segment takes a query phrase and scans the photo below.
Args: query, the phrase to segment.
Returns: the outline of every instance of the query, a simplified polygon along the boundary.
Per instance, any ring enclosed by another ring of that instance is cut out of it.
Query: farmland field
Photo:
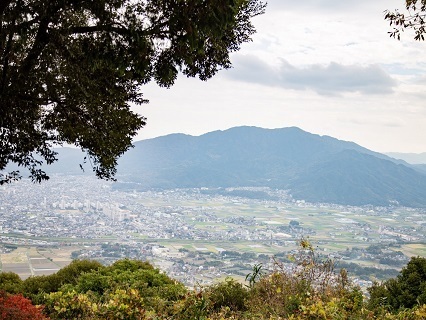
[[[44,201],[36,200],[31,209],[23,207],[19,213],[10,215],[10,221],[5,214],[7,206],[3,208],[4,221],[10,225],[18,225],[14,229],[5,227],[0,231],[1,271],[14,271],[24,278],[32,275],[49,274],[68,264],[73,259],[97,259],[107,264],[124,257],[149,260],[179,279],[191,283],[227,276],[241,276],[257,262],[269,267],[273,256],[283,260],[296,249],[301,238],[308,238],[319,255],[330,257],[350,268],[352,263],[363,266],[376,268],[377,272],[365,269],[361,277],[368,280],[382,279],[393,275],[413,256],[426,256],[426,211],[419,209],[392,207],[358,207],[323,204],[311,204],[282,197],[280,191],[266,190],[274,196],[274,200],[239,198],[191,189],[132,193],[114,191],[106,195],[94,193],[99,200],[90,202],[81,199],[76,195],[65,202],[63,197],[49,207]],[[107,187],[93,187],[89,190],[98,190]],[[11,205],[9,212],[18,208]],[[15,223],[16,216],[23,219]]]

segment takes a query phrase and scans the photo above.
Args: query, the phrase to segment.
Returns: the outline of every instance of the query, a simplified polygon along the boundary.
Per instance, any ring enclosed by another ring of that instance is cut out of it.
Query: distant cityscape
[[[290,263],[288,256],[296,253],[298,240],[308,237],[317,248],[318,255],[334,258],[337,266],[348,268],[358,283],[368,286],[375,279],[383,279],[395,275],[412,255],[423,255],[426,250],[426,210],[396,207],[355,207],[320,203],[312,204],[293,200],[286,191],[266,188],[239,188],[248,191],[248,195],[267,194],[267,200],[263,199],[230,196],[235,189],[229,188],[220,192],[203,188],[161,190],[141,192],[127,192],[115,190],[112,183],[85,176],[54,176],[50,181],[37,185],[27,180],[0,187],[0,252],[2,271],[15,271],[23,278],[35,275],[54,273],[73,259],[95,259],[107,264],[122,258],[141,259],[150,261],[173,277],[189,285],[208,283],[227,276],[243,278],[255,264],[261,263],[265,269],[273,269],[274,259]]]

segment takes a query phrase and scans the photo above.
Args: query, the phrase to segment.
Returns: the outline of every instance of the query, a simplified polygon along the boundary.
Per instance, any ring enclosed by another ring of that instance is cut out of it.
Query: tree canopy
[[[152,80],[162,87],[172,86],[179,72],[189,77],[198,77],[202,80],[207,80],[219,70],[231,67],[229,54],[239,49],[241,44],[248,41],[255,30],[251,22],[251,18],[264,12],[265,4],[259,0],[57,0],[50,1],[31,0],[6,0],[0,2],[0,184],[20,178],[19,171],[4,172],[8,162],[29,169],[32,180],[39,181],[49,178],[40,166],[57,161],[54,146],[66,144],[74,145],[86,152],[86,157],[98,177],[111,179],[116,172],[117,158],[132,146],[132,139],[145,124],[146,119],[130,109],[131,104],[141,104],[148,101],[142,95],[141,86]]]
[[[391,26],[393,26],[393,31],[389,32],[390,36],[396,38],[400,41],[401,33],[406,29],[411,29],[415,32],[414,39],[424,41],[426,31],[425,27],[426,11],[426,0],[406,0],[405,6],[408,13],[403,13],[397,10],[393,11],[389,11],[389,10],[385,12],[385,19],[389,21]]]
[[[420,257],[412,257],[407,266],[403,268],[397,278],[392,278],[381,284],[376,283],[371,287],[369,288],[370,298],[370,304],[372,308],[376,308],[380,306],[384,306],[393,311],[396,311],[402,308],[412,308],[417,305],[426,305],[426,258]]]

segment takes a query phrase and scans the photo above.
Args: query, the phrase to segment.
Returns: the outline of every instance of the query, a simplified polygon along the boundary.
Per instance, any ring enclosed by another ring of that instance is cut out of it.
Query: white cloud
[[[296,11],[305,11],[313,10],[328,14],[335,13],[344,13],[358,11],[364,11],[367,15],[369,12],[376,11],[393,10],[396,8],[404,8],[405,1],[403,0],[345,0],[346,1],[338,0],[305,0],[301,1],[287,0],[268,0],[268,8],[271,10]]]
[[[301,67],[297,67],[282,59],[280,64],[276,67],[272,67],[258,58],[252,55],[238,55],[233,58],[234,69],[224,73],[229,78],[241,81],[261,84],[268,86],[273,86],[297,90],[312,90],[320,94],[327,95],[331,95],[349,92],[359,92],[369,94],[387,94],[392,92],[397,83],[380,66],[376,65],[360,66],[362,65],[344,65],[334,62],[329,63],[328,65],[314,64]]]
[[[359,117],[348,118],[346,117],[339,120],[343,123],[344,123],[362,126],[366,126],[387,127],[404,127],[406,124],[406,122],[399,118],[391,117],[386,117],[385,115],[385,117],[377,119],[378,118],[370,119],[369,119],[365,117],[361,118]]]
[[[307,131],[356,142],[368,148],[379,151],[424,152],[426,148],[426,106],[425,85],[426,73],[425,42],[414,42],[407,31],[400,42],[389,38],[387,33],[390,29],[389,25],[383,18],[383,10],[404,6],[404,0],[268,0],[267,14],[255,18],[254,23],[258,31],[252,43],[244,44],[241,51],[231,56],[235,69],[220,72],[215,78],[205,82],[180,77],[170,91],[150,83],[142,88],[145,98],[150,99],[151,103],[134,109],[148,117],[148,126],[142,130],[138,139],[147,138],[177,132],[182,132],[196,135],[210,131],[241,125],[250,125],[271,128],[297,126]]]

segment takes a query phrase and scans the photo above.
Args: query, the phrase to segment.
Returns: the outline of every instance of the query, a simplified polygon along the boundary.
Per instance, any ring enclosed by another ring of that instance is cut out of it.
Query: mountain
[[[422,153],[399,153],[393,152],[391,153],[387,153],[385,154],[389,156],[396,159],[401,159],[407,162],[408,163],[417,165],[420,164],[426,165],[426,152]]]
[[[367,149],[352,142],[343,141],[327,136],[312,134],[295,127],[276,129],[266,129],[255,127],[237,127],[222,131],[215,131],[199,136],[176,134],[135,142],[135,147],[124,154],[119,160],[116,188],[132,190],[203,187],[249,187],[262,186],[281,189],[288,189],[294,198],[315,202],[324,202],[351,205],[382,205],[397,204],[414,207],[426,207],[426,165],[410,165],[403,160],[396,159]],[[86,172],[82,172],[79,165],[83,161],[84,153],[77,149],[61,148],[58,155],[59,161],[45,169],[48,174],[58,173],[65,174],[93,174],[89,164],[84,165]]]
[[[88,163],[84,164],[84,158],[86,154],[79,149],[75,148],[64,147],[62,148],[56,148],[57,155],[56,156],[58,160],[49,166],[45,165],[42,167],[44,171],[46,171],[48,175],[54,174],[75,175],[93,175],[92,169]],[[18,170],[23,177],[27,177],[30,173],[28,169],[19,166],[15,164],[8,164],[5,171],[9,172],[14,170]],[[84,171],[81,169],[80,164],[83,166]]]
[[[388,205],[392,203],[398,203],[405,206],[426,207],[426,175],[415,169],[404,161],[371,151],[352,142],[342,141],[331,137],[312,134],[295,127],[278,129],[265,129],[254,127],[237,127],[222,131],[215,131],[199,136],[177,134],[136,142],[135,148],[130,150],[120,159],[118,170],[121,187],[144,189],[154,188],[224,187],[267,186],[272,188],[289,189],[294,198],[317,202],[326,202],[353,205]]]
[[[425,174],[426,174],[426,164],[416,164],[411,166],[416,169],[416,170]]]

